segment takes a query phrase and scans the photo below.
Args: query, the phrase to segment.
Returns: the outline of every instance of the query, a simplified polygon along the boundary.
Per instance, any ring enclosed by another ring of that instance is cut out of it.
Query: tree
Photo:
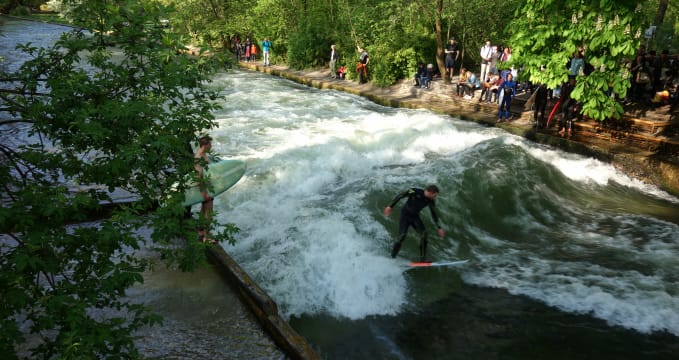
[[[0,13],[21,14],[21,15],[25,14],[30,13],[30,9],[38,8],[44,1],[38,0],[0,0]]]
[[[669,0],[660,0],[659,3],[658,9],[655,17],[654,24],[659,26],[663,23],[667,9],[669,4]]]
[[[531,80],[555,88],[568,80],[568,71],[567,64],[579,46],[584,47],[586,60],[591,66],[592,72],[586,75],[578,75],[576,87],[571,96],[583,104],[582,111],[584,115],[601,121],[607,119],[620,117],[623,112],[622,105],[608,94],[614,94],[621,98],[625,97],[629,84],[629,72],[626,67],[626,59],[632,59],[639,45],[642,28],[642,5],[632,0],[615,1],[611,0],[598,0],[586,2],[578,0],[550,1],[536,0],[527,0],[523,6],[517,10],[513,19],[508,26],[516,30],[511,39],[513,51],[512,62],[523,66]],[[538,71],[541,65],[546,65],[546,72]]]
[[[196,220],[184,219],[183,190],[193,182],[193,157],[186,146],[200,134],[215,126],[213,115],[217,93],[205,84],[215,69],[215,61],[206,57],[190,57],[182,54],[183,42],[158,24],[167,9],[133,1],[70,1],[70,16],[78,26],[91,29],[92,33],[76,30],[66,33],[50,48],[36,48],[28,44],[20,46],[30,59],[14,73],[0,73],[0,137],[9,138],[16,127],[28,129],[24,144],[12,147],[4,141],[0,143],[0,182],[1,186],[0,233],[4,234],[0,247],[0,352],[7,358],[18,357],[20,348],[39,358],[79,358],[138,357],[131,332],[160,320],[143,306],[121,299],[127,288],[142,281],[141,273],[150,268],[150,261],[135,254],[145,241],[135,230],[149,225],[154,242],[162,247],[162,256],[183,269],[190,270],[203,259],[204,244],[195,241],[183,242],[178,239],[196,239]],[[111,190],[124,189],[136,196],[136,202],[116,208],[109,218],[95,224],[66,225],[85,221],[90,213],[102,210],[102,203],[111,202]],[[234,226],[222,225],[213,234],[220,241],[233,241]]]

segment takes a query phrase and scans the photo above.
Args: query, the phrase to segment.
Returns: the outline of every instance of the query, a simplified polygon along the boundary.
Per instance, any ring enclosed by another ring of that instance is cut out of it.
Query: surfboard
[[[551,110],[547,120],[546,128],[549,128],[551,121],[555,114],[557,110],[561,103],[561,98],[559,98],[559,99]]]
[[[209,176],[210,182],[210,189],[208,192],[213,198],[226,191],[238,182],[244,174],[246,170],[246,165],[243,161],[237,160],[222,160],[218,162],[208,164],[206,171],[206,176]],[[190,206],[198,203],[204,200],[197,185],[186,190],[185,195],[184,206]]]
[[[465,260],[450,261],[440,262],[432,262],[428,261],[420,262],[411,262],[408,264],[410,268],[415,267],[435,267],[450,266],[461,265],[466,263],[470,260],[467,259]]]

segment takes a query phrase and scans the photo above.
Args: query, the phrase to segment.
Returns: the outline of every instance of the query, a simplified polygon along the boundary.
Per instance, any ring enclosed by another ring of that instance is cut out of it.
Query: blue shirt
[[[503,87],[505,96],[510,95],[514,98],[517,91],[517,86],[516,81],[512,80],[510,81],[506,81],[503,83]]]

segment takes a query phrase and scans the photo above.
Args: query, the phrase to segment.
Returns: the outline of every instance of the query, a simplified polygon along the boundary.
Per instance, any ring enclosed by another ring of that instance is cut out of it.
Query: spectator
[[[674,105],[679,97],[679,93],[677,91],[679,88],[679,74],[676,69],[672,69],[668,71],[664,80],[664,90],[669,93],[669,100],[670,104],[674,106]]]
[[[498,59],[499,61],[498,47],[496,46],[492,46],[492,50],[491,52],[492,54],[491,59],[490,68],[488,72],[489,74],[493,74],[498,73],[497,65]]]
[[[234,47],[234,51],[236,59],[237,62],[241,61],[242,54],[243,48],[242,44],[239,38],[237,37],[235,40]]]
[[[488,94],[490,93],[491,82],[493,73],[489,72],[485,80],[482,82],[481,87],[482,90],[479,98],[478,102],[482,102],[484,98],[488,98]]]
[[[511,48],[509,47],[504,47],[503,50],[502,54],[500,56],[499,60],[502,64],[503,63],[508,61],[511,60],[512,55]]]
[[[645,48],[641,47],[637,54],[630,70],[632,75],[631,80],[631,86],[629,91],[631,94],[631,99],[637,101],[643,99],[645,94],[646,88],[651,81],[651,78],[649,74],[649,68],[646,59]]]
[[[359,61],[357,65],[356,71],[359,78],[359,84],[367,83],[368,79],[367,66],[369,62],[369,56],[366,50],[357,45],[357,48],[360,54],[359,57]]]
[[[464,99],[465,99],[469,100],[473,98],[475,90],[480,84],[476,76],[473,72],[467,71],[467,81],[465,84],[465,93]]]
[[[656,60],[653,67],[653,86],[655,91],[659,91],[663,90],[663,84],[668,72],[670,67],[669,54],[669,50],[665,49],[661,53],[661,55]]]
[[[503,78],[496,72],[491,75],[491,78],[489,92],[486,93],[486,102],[488,103],[492,102],[499,103],[499,93],[501,88],[503,84]],[[494,94],[494,99],[493,97]]]
[[[584,63],[583,52],[582,52],[578,50],[574,52],[573,57],[570,61],[569,68],[569,72],[571,76],[575,76],[584,75]]]
[[[346,66],[342,65],[339,69],[338,68],[337,75],[340,80],[344,80],[345,78],[346,70]]]
[[[423,86],[421,80],[423,76],[426,76],[426,67],[424,63],[420,62],[418,65],[417,71],[415,75],[415,86],[419,87]]]
[[[548,100],[548,90],[545,84],[537,84],[534,90],[534,101],[533,105],[534,127],[536,129],[542,129],[545,125],[545,117],[546,107]],[[545,68],[544,65],[540,67],[540,71],[544,72]]]
[[[250,37],[247,37],[244,45],[245,51],[245,58],[246,62],[249,62],[251,57],[251,46],[252,44],[249,38]]]
[[[481,65],[480,78],[485,79],[490,69],[492,60],[492,48],[490,40],[486,40],[484,45],[480,51],[481,61]]]
[[[570,96],[576,84],[576,80],[574,76],[571,76],[568,83],[563,85],[561,91],[561,110],[562,114],[561,119],[559,123],[559,130],[558,134],[563,137],[567,133],[568,137],[572,136],[573,124],[573,117],[575,106],[575,100]]]
[[[256,44],[253,42],[251,46],[251,61],[256,61],[257,52],[258,50]]]
[[[421,79],[421,87],[424,88],[428,89],[430,81],[433,79],[434,73],[434,69],[433,64],[428,64]]]
[[[498,114],[498,122],[503,122],[503,114],[505,119],[505,120],[509,121],[511,118],[511,101],[513,97],[515,97],[517,90],[517,86],[513,79],[511,72],[507,76],[507,80],[503,82],[502,87],[502,94],[499,107]]]
[[[269,39],[265,37],[263,43],[262,41],[263,61],[264,66],[269,66],[269,60],[270,50],[272,45]]]
[[[454,74],[454,70],[459,53],[459,48],[454,37],[449,40],[449,44],[447,46],[445,50],[446,56],[445,60],[446,74],[452,82]]]
[[[461,98],[464,94],[469,72],[467,72],[465,68],[461,68],[459,78],[458,76],[457,89],[457,96]]]
[[[332,44],[331,47],[330,62],[329,64],[331,76],[333,78],[337,78],[338,74],[337,73],[337,61],[339,57],[339,55],[334,44]]]

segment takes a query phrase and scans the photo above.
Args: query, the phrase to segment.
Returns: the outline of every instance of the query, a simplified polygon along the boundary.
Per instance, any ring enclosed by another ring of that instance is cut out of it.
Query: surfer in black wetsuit
[[[394,244],[391,254],[392,258],[396,257],[407,234],[408,229],[411,225],[421,236],[420,245],[420,261],[426,261],[427,233],[424,225],[418,213],[425,207],[429,207],[432,218],[438,229],[438,235],[442,237],[446,234],[439,224],[439,219],[435,209],[435,199],[440,191],[436,185],[428,185],[425,189],[411,188],[400,194],[392,200],[391,204],[385,208],[384,212],[385,216],[389,216],[394,206],[402,199],[406,197],[408,198],[401,211],[399,226],[399,235],[397,240]]]

